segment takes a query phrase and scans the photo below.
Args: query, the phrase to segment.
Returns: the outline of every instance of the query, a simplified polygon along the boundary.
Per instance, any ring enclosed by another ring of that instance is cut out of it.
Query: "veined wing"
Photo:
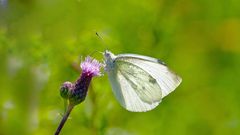
[[[182,80],[181,77],[180,77],[174,73],[161,61],[157,59],[150,57],[140,55],[130,54],[120,54],[116,59],[116,61],[122,61],[129,62],[141,68],[150,74],[153,78],[157,80],[157,82],[161,88],[162,92],[162,98],[169,94],[170,93],[178,87]]]
[[[118,56],[117,54],[117,59],[129,59],[127,58],[131,59],[133,58],[136,59],[134,58],[141,60],[148,61],[161,64],[166,66],[166,64],[162,61],[158,59],[152,57],[136,54],[119,54]]]
[[[158,84],[156,80],[148,73],[139,67],[131,63],[124,61],[118,60],[116,61],[115,62],[115,70],[109,73],[109,78],[113,89],[114,95],[115,95],[117,99],[123,107],[130,111],[139,112],[147,111],[152,109],[156,107],[161,101],[162,93],[161,94],[161,89]]]

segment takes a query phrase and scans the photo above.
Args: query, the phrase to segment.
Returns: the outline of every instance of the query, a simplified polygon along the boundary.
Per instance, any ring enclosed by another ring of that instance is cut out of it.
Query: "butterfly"
[[[144,112],[149,111],[153,109],[158,106],[162,99],[177,88],[180,84],[182,80],[179,76],[174,73],[167,67],[165,63],[158,59],[146,56],[135,54],[124,54],[114,55],[111,51],[106,50],[103,55],[105,59],[105,71],[107,72],[110,83],[114,94],[121,106],[129,111],[136,112]]]

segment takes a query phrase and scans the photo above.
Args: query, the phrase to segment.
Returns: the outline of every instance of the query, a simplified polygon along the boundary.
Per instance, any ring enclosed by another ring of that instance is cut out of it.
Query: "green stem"
[[[67,120],[69,115],[74,107],[74,105],[69,104],[68,108],[63,117],[55,133],[55,135],[59,135],[60,132],[66,121]]]

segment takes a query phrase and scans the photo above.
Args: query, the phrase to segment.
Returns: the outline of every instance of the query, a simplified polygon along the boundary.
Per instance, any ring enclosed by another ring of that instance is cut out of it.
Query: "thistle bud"
[[[67,99],[68,99],[70,94],[74,87],[74,85],[70,82],[64,82],[60,89],[60,94],[62,98]]]

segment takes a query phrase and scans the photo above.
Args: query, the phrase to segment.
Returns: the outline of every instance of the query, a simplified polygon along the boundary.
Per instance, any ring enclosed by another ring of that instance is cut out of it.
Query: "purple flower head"
[[[95,76],[99,76],[101,75],[100,70],[100,69],[102,65],[101,63],[94,59],[93,59],[89,56],[88,55],[85,59],[85,61],[83,61],[80,65],[80,66],[82,70],[82,74],[87,74],[85,75],[93,77]]]
[[[66,89],[70,90],[68,96],[69,102],[74,105],[76,105],[84,101],[88,91],[88,88],[93,77],[96,76],[101,76],[100,69],[102,66],[102,64],[96,60],[91,58],[92,57],[88,56],[85,58],[85,61],[81,62],[80,66],[82,70],[82,72],[80,76],[75,83],[76,84],[72,84],[68,82],[66,83],[64,83],[63,88],[68,88]],[[63,95],[67,92],[65,90],[62,95]],[[65,96],[61,96],[63,97]]]
[[[100,69],[103,65],[99,62],[97,60],[93,59],[89,56],[88,55],[85,59],[85,61],[81,62],[80,66],[82,70],[82,72],[80,76],[75,83],[67,82],[63,83],[62,87],[60,89],[60,94],[64,99],[68,99],[71,105],[76,105],[84,101],[87,94],[88,88],[93,77],[96,76],[101,76]]]

